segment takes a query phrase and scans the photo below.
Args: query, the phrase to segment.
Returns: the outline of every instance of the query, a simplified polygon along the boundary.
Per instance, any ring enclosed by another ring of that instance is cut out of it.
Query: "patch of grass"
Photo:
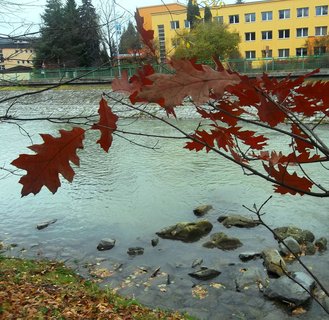
[[[126,299],[116,294],[110,289],[103,290],[98,287],[96,283],[82,279],[70,269],[58,262],[25,260],[13,258],[0,257],[0,317],[4,319],[64,319],[118,319],[157,320],[161,319],[172,320],[192,320],[193,318],[173,312],[168,312],[160,310],[152,310],[142,306],[139,302],[134,299]]]

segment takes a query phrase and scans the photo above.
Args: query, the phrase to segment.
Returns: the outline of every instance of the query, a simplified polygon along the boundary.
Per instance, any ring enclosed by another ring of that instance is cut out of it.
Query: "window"
[[[296,48],[296,56],[301,57],[307,56],[307,48]]]
[[[246,59],[255,59],[256,57],[256,51],[245,51],[245,55]]]
[[[179,29],[179,21],[170,21],[171,29]]]
[[[245,15],[245,22],[254,22],[256,21],[256,17],[255,13],[248,13],[246,14]]]
[[[254,41],[256,38],[255,32],[247,32],[249,33],[245,33],[245,41]]]
[[[273,19],[272,11],[265,11],[267,12],[262,12],[262,21],[269,21]]]
[[[296,31],[296,36],[299,37],[307,37],[308,35],[308,28],[297,28]]]
[[[321,16],[328,15],[328,5],[325,5],[321,6],[316,6],[316,16]]]
[[[161,62],[165,62],[166,60],[166,51],[165,38],[165,34],[164,25],[162,24],[157,26],[158,30],[159,38],[159,42],[160,60]]]
[[[321,55],[326,53],[326,47],[324,46],[320,47],[314,47],[314,55]]]
[[[170,41],[172,42],[172,46],[175,48],[179,46],[181,43],[181,39],[179,38],[174,38]]]
[[[184,20],[184,27],[186,28],[190,28],[190,21],[188,20]]]
[[[235,24],[239,23],[239,15],[230,15],[229,18],[229,23],[231,24]]]
[[[279,19],[286,19],[290,18],[290,9],[282,9],[284,10],[279,10]]]
[[[279,30],[279,39],[286,39],[290,37],[290,30],[288,29],[282,29],[284,30]]]
[[[271,40],[273,38],[272,31],[262,31],[262,40]]]
[[[213,18],[214,22],[216,22],[220,24],[223,24],[224,22],[223,16],[217,16]]]
[[[304,17],[308,17],[309,15],[309,9],[308,7],[304,7],[302,8],[297,8],[297,17],[299,18]]]
[[[262,58],[271,58],[273,57],[272,52],[272,50],[268,49],[270,50],[262,50]]]
[[[17,64],[20,64],[20,60],[17,60]]]
[[[279,58],[285,58],[289,57],[289,49],[280,49],[279,48],[278,53]]]
[[[327,34],[327,26],[318,26],[320,27],[315,27],[315,36],[326,36]]]

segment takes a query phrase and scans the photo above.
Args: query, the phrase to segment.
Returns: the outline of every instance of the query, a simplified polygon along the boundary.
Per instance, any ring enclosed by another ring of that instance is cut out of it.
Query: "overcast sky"
[[[40,16],[44,11],[46,0],[0,0],[0,36],[9,35],[17,35],[38,30],[41,20]],[[133,14],[136,8],[145,6],[163,4],[163,1],[159,0],[116,0],[117,4],[117,12],[125,8]],[[97,10],[100,1],[112,1],[110,0],[91,0]],[[225,4],[235,3],[235,0],[224,0]],[[164,0],[165,3],[173,3],[177,0]],[[179,3],[187,4],[188,0],[180,0]],[[81,0],[76,0],[78,6],[81,4]],[[6,2],[11,3],[6,6]],[[211,3],[213,0],[207,0]]]

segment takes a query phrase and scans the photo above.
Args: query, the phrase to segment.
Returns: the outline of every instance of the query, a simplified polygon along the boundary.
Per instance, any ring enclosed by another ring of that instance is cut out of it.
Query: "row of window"
[[[316,6],[315,9],[315,15],[318,16],[327,16],[328,14],[328,5],[324,5],[320,6]],[[296,12],[296,16],[297,18],[301,18],[308,17],[309,15],[309,7],[304,7],[302,8],[297,8]],[[291,16],[291,9],[280,9],[282,10],[278,10],[278,19],[289,19]],[[261,12],[261,20],[264,21],[269,21],[273,20],[273,11],[263,11],[265,12]],[[256,20],[256,13],[246,13],[244,16],[244,20],[246,23],[255,22]],[[234,14],[236,15],[229,15],[229,23],[231,24],[235,24],[240,22],[240,18],[239,14]],[[218,22],[223,22],[223,17],[217,17]]]
[[[290,49],[286,48],[282,49],[278,49],[278,55],[276,55],[280,58],[286,58],[290,57],[291,54]],[[299,48],[297,48],[296,47],[294,56],[301,57],[307,56],[307,48],[303,47]],[[321,55],[326,53],[326,48],[327,47],[324,46],[320,47],[314,47],[314,55]],[[256,57],[256,52],[255,50],[251,50],[249,51],[245,51],[245,58],[248,59],[255,59]],[[265,58],[272,58],[273,56],[273,51],[269,49],[267,50],[262,50],[262,57]]]
[[[296,31],[296,36],[297,38],[304,37],[308,37],[309,35],[309,28],[305,27],[303,28],[297,28]],[[278,30],[278,39],[286,39],[290,38],[291,34],[290,29],[280,29],[282,30]],[[315,36],[326,36],[328,31],[328,30],[327,26],[318,26],[320,27],[315,27]],[[261,31],[261,39],[264,40],[272,40],[273,38],[273,31],[269,30],[270,31]],[[245,35],[245,41],[255,41],[256,39],[256,32],[246,32]]]
[[[34,63],[30,60],[17,60],[17,64],[23,64],[28,63],[26,64],[31,64]]]
[[[31,49],[24,49],[26,50],[20,49],[15,49],[15,53],[24,53],[22,52],[29,53],[27,52],[33,53],[33,50]]]

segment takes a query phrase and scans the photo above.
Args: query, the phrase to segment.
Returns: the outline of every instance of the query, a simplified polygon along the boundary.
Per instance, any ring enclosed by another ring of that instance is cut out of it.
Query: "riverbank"
[[[168,320],[193,320],[189,316],[180,314],[177,312],[170,312],[146,308],[139,304],[137,300],[124,298],[116,294],[110,289],[102,290],[98,287],[96,281],[85,280],[61,263],[52,261],[36,261],[24,259],[10,258],[6,258],[0,255],[0,318],[5,319],[115,319],[157,320],[159,319]]]

